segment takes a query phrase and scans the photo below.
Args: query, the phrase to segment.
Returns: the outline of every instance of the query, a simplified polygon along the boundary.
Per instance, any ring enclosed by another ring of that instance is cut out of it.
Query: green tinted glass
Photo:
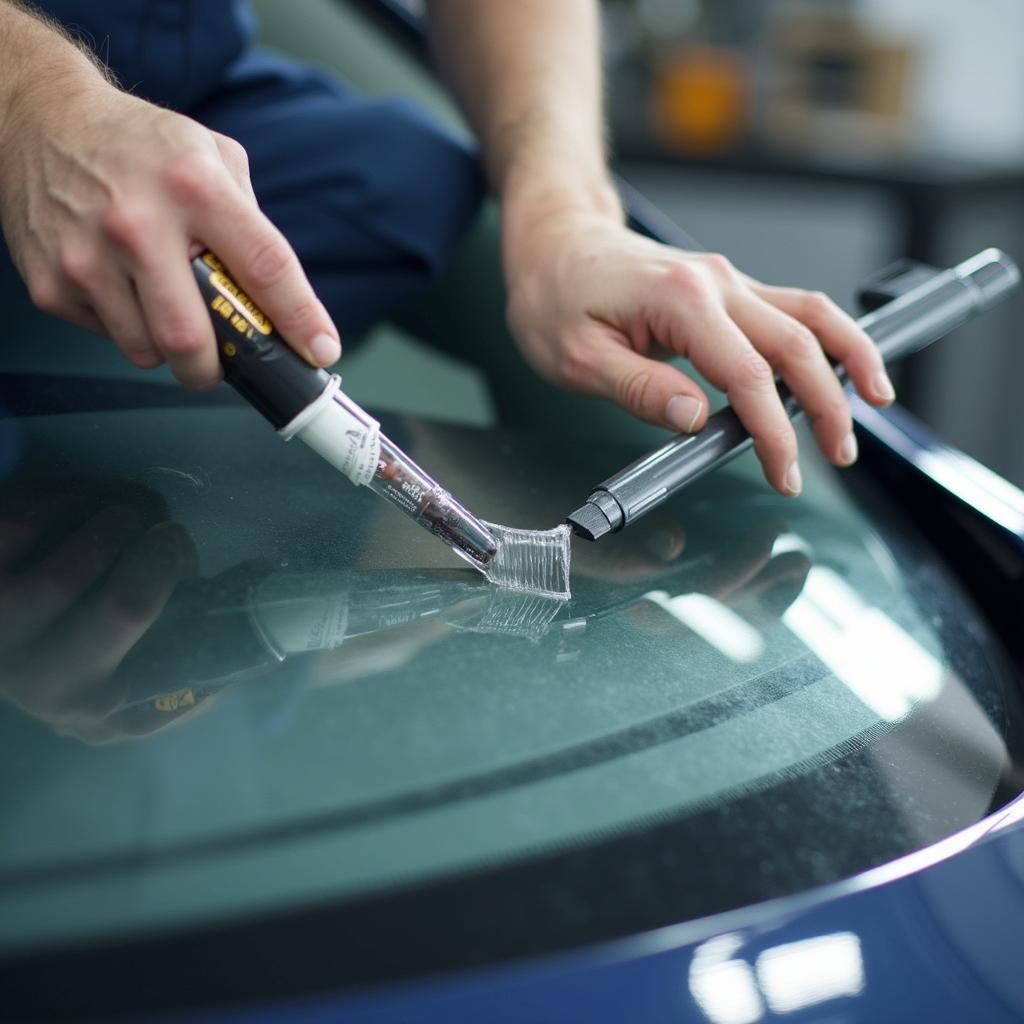
[[[224,919],[286,906],[362,897],[643,833],[666,821],[694,821],[695,849],[711,844],[715,857],[673,849],[683,875],[703,880],[711,910],[733,905],[737,895],[715,872],[752,879],[755,897],[795,891],[920,846],[980,818],[990,807],[1006,759],[1000,674],[984,633],[948,581],[884,503],[865,512],[803,438],[806,494],[794,502],[769,493],[749,455],[624,532],[594,545],[574,541],[573,599],[566,605],[500,593],[372,493],[356,489],[300,445],[285,445],[248,409],[231,405],[0,419],[13,466],[2,488],[1,752],[0,942],[8,949]],[[551,527],[634,453],[543,438],[388,420],[386,430],[481,517],[518,526]],[[813,808],[791,797],[794,782],[830,778]],[[767,823],[786,828],[792,845],[779,846]]]

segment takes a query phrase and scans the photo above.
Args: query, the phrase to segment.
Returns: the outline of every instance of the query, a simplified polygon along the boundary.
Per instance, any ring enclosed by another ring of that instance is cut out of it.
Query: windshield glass
[[[189,405],[0,418],[0,452],[6,453],[0,504],[2,811],[0,945],[6,951],[199,926],[312,904],[368,907],[378,920],[408,921],[418,894],[437,891],[484,909],[513,901],[520,909],[493,955],[577,942],[721,910],[833,880],[918,848],[978,820],[1006,798],[1016,706],[997,649],[953,582],[886,499],[864,484],[857,500],[803,437],[806,491],[796,502],[770,494],[748,456],[627,530],[593,545],[574,540],[573,597],[568,604],[501,593],[368,490],[357,489],[298,444],[283,444],[250,409],[198,402]],[[550,528],[632,454],[575,443],[386,418],[383,428],[482,518],[524,527]],[[459,963],[458,935],[437,935]]]

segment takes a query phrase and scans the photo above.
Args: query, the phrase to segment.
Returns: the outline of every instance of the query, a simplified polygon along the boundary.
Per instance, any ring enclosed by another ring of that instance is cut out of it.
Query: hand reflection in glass
[[[25,482],[0,489],[0,692],[32,716],[45,722],[57,731],[96,744],[124,737],[125,732],[105,720],[124,695],[109,680],[120,662],[158,618],[178,581],[197,572],[197,555],[191,540],[181,525],[166,521],[161,499],[148,489],[127,481],[77,478]]]
[[[742,611],[754,625],[777,618],[800,591],[809,563],[798,551],[771,557],[774,540],[789,527],[777,508],[759,506],[748,487],[717,480],[690,501],[673,505],[598,544],[575,543],[574,601],[548,609],[496,590],[475,574],[458,569],[363,569],[277,571],[270,564],[242,563],[211,580],[189,583],[166,605],[179,582],[196,574],[196,553],[183,528],[167,521],[162,499],[147,488],[124,481],[64,480],[19,485],[0,491],[0,692],[59,732],[97,743],[149,732],[195,711],[208,697],[194,687],[181,688],[186,677],[229,686],[272,670],[282,659],[307,658],[294,672],[319,685],[353,681],[398,669],[431,647],[470,633],[523,638],[558,657],[564,653],[563,619],[581,622],[622,614],[639,632],[664,633],[680,625],[645,595],[703,593],[730,604],[755,594]],[[532,509],[561,506],[564,497],[554,486]],[[215,621],[217,644],[199,635]],[[586,630],[576,627],[573,642],[587,643]],[[179,646],[182,634],[193,638],[186,653]],[[330,637],[316,632],[330,620]],[[190,698],[178,707],[179,690]]]
[[[680,595],[699,594],[731,606],[742,605],[741,615],[755,628],[769,628],[801,593],[812,561],[799,549],[772,554],[778,537],[794,528],[781,499],[764,500],[761,492],[737,480],[724,478],[706,483],[692,501],[680,503],[636,523],[624,532],[596,544],[574,541],[574,599],[545,613],[538,598],[521,598],[484,586],[470,600],[456,599],[456,573],[439,574],[440,615],[365,631],[335,651],[322,653],[313,676],[321,684],[352,680],[399,668],[428,647],[451,638],[457,631],[523,637],[538,645],[551,644],[552,656],[565,655],[563,626],[567,617],[577,623],[571,637],[581,645],[587,644],[586,622],[620,615],[642,634],[669,634],[682,628],[680,620],[665,610],[664,603]]]
[[[775,541],[789,528],[786,522],[773,516],[750,517],[748,529],[732,531],[723,536],[716,531],[717,545],[714,556],[705,561],[689,592],[700,593],[731,607],[742,604],[744,617],[755,627],[767,628],[778,620],[801,592],[812,564],[810,559],[802,551],[792,550],[773,555]],[[630,610],[633,623],[645,632],[659,633],[678,629],[678,622],[655,602],[640,601]],[[694,534],[699,536],[699,528],[695,523]]]

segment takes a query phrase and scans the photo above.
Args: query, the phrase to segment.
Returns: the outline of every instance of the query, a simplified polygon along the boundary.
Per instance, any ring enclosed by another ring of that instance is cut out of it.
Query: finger
[[[733,599],[734,603],[742,600],[745,604],[745,617],[756,627],[767,627],[777,621],[801,594],[813,563],[802,551],[786,551],[771,558],[757,575]]]
[[[707,419],[708,400],[698,385],[678,369],[666,363],[638,354],[613,332],[594,331],[586,339],[569,344],[562,375],[565,384],[573,389],[612,400],[640,419],[682,433],[693,433],[703,426]]]
[[[289,344],[314,366],[329,366],[341,356],[338,332],[322,303],[317,298],[299,263],[298,258],[280,231],[261,213],[247,202],[238,189],[232,189],[216,199],[210,216],[195,227],[196,234],[224,263],[238,283],[260,309],[267,315]]]
[[[205,390],[213,387],[221,380],[222,374],[212,325],[194,278],[187,255],[187,242],[180,238],[176,243],[166,245],[159,251],[151,251],[139,258],[134,283],[140,302],[148,335],[158,352],[167,361],[176,377],[187,387],[194,390]]]
[[[60,253],[60,263],[65,301],[65,313],[92,331],[99,325],[100,333],[112,339],[126,357],[141,366],[149,367],[157,364],[147,337],[141,313],[129,279],[101,249],[73,244]]]
[[[91,614],[107,620],[133,644],[160,614],[174,588],[181,580],[195,575],[198,570],[198,556],[193,542],[183,527],[174,522],[163,522],[149,529],[139,540],[124,551],[97,594]]]
[[[653,514],[636,525],[633,530],[623,534],[620,542],[610,546],[584,545],[574,556],[574,569],[591,578],[608,579],[624,582],[658,578],[676,566],[686,544],[686,535],[683,526],[673,516]]]
[[[61,623],[60,643],[41,644],[24,666],[51,712],[58,707],[63,715],[108,714],[116,705],[120,695],[101,685],[114,671],[126,655],[158,618],[178,582],[195,571],[195,549],[184,530],[176,524],[164,523],[154,527],[123,553],[102,585],[67,621]]]
[[[895,398],[895,392],[875,343],[861,328],[830,299],[821,293],[765,285],[751,281],[751,287],[762,298],[804,324],[816,335],[823,349],[834,359],[842,363],[857,390],[866,401],[877,406],[889,405]]]
[[[820,447],[827,457],[837,465],[848,466],[856,460],[857,450],[849,405],[841,385],[818,340],[808,327],[758,296],[748,289],[739,293],[730,305],[730,312],[734,320],[778,372],[789,387],[812,422]]]
[[[161,365],[164,359],[151,342],[139,299],[130,278],[119,273],[103,271],[98,275],[96,285],[88,299],[88,311],[94,315],[101,324],[107,337],[111,339],[125,358],[138,367],[149,369]]]
[[[83,299],[79,301],[64,315],[65,319],[107,340],[114,341],[115,345],[128,360],[140,368],[149,369],[163,364],[165,358],[147,342],[145,348],[126,348],[116,342],[115,332],[108,327],[87,300]],[[137,299],[132,290],[132,301],[138,306]]]
[[[77,302],[65,313],[63,318],[83,328],[108,340],[112,340],[109,332],[91,306],[84,299]]]
[[[748,528],[734,539],[709,566],[701,581],[700,590],[721,601],[731,603],[736,592],[748,586],[751,581],[759,575],[772,558],[773,546],[779,535],[779,526],[770,520],[755,517]]]
[[[0,592],[0,649],[9,649],[26,644],[72,606],[113,562],[124,545],[140,533],[142,528],[138,513],[124,505],[107,508],[96,514],[74,532],[67,540],[35,566],[10,579]]]
[[[727,393],[733,409],[751,436],[768,481],[783,495],[792,496],[801,493],[802,483],[797,457],[796,435],[781,402],[771,366],[739,328],[720,307],[709,306],[690,328],[688,354],[697,369],[715,386]]]

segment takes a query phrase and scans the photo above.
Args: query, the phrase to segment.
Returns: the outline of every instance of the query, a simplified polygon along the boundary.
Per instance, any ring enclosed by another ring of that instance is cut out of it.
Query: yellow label
[[[232,305],[239,316],[245,320],[247,324],[264,335],[268,335],[273,331],[273,326],[267,317],[248,297],[231,278],[221,271],[214,270],[211,274],[209,279],[211,283]],[[236,329],[239,324],[235,323]]]
[[[172,712],[195,704],[195,698],[193,692],[189,687],[181,690],[155,698],[154,703],[156,710],[163,712]]]
[[[211,303],[211,308],[218,312],[224,319],[229,319],[238,331],[251,338],[253,328],[264,335],[269,335],[273,329],[273,325],[265,315],[228,275],[224,265],[211,253],[207,252],[202,255],[202,260],[212,270],[208,280],[221,294],[222,298],[215,298]]]

